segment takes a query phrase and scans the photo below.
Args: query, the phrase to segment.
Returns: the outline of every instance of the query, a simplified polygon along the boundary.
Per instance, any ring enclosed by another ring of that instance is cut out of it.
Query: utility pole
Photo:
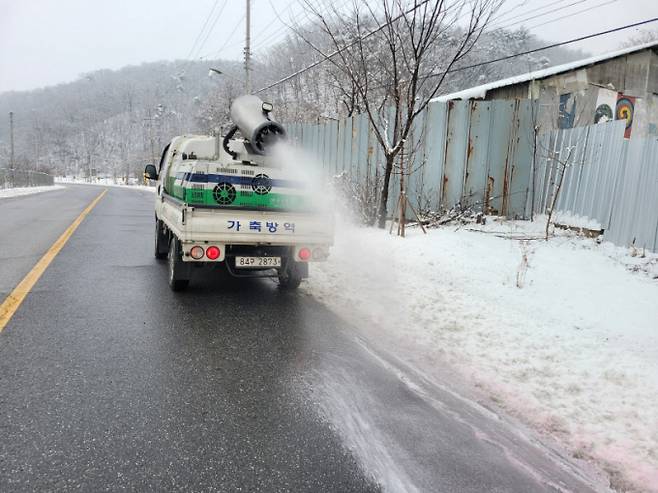
[[[147,111],[147,118],[142,119],[145,121],[148,121],[149,129],[150,148],[151,158],[151,164],[155,164],[155,155],[154,144],[153,123],[154,119],[151,113],[150,107]]]
[[[245,78],[245,90],[246,94],[251,94],[251,77],[250,73],[251,69],[250,64],[250,55],[251,57],[250,48],[250,12],[251,0],[246,0],[246,32],[245,41],[244,56]]]
[[[11,110],[9,113],[10,135],[10,168],[13,169],[15,168],[14,149],[14,122],[13,118],[14,114]]]

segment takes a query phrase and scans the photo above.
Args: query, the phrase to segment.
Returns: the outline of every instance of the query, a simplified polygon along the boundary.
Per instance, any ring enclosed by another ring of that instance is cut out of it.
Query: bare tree
[[[557,175],[556,181],[552,190],[552,194],[550,198],[550,203],[547,208],[547,218],[545,230],[545,238],[548,242],[551,222],[564,181],[565,175],[568,168],[574,164],[571,160],[575,146],[571,146],[567,148],[567,155],[564,159],[560,158],[560,153],[549,151],[550,158],[555,164],[555,168]]]
[[[571,167],[584,165],[585,153],[589,137],[589,130],[582,132],[574,138],[570,138],[570,145],[563,148],[567,155],[563,157],[560,151],[546,146],[542,135],[546,130],[570,131],[578,127],[586,127],[592,115],[586,105],[581,104],[576,112],[576,104],[579,100],[578,95],[574,95],[570,128],[565,128],[558,130],[561,114],[556,103],[542,104],[538,98],[531,101],[531,114],[532,126],[528,133],[532,150],[532,162],[530,190],[530,219],[534,221],[536,197],[537,173],[538,163],[543,162],[549,169],[550,180],[545,211],[547,217],[545,229],[545,240],[549,239],[550,227],[564,182],[565,176]],[[554,119],[553,129],[542,128],[541,117],[542,112],[548,112]],[[582,157],[581,162],[577,162],[574,155],[577,151]],[[543,169],[545,175],[547,170]]]
[[[649,30],[647,29],[643,29],[628,38],[620,44],[620,48],[624,48],[636,46],[642,44],[653,42],[658,40],[658,29]]]
[[[426,108],[431,99],[437,95],[448,74],[475,46],[492,16],[504,0],[461,0],[450,2],[443,0],[373,0],[353,1],[351,7],[345,10],[334,7],[328,0],[303,0],[316,25],[330,41],[331,51],[315,43],[308,34],[309,30],[296,27],[295,31],[305,42],[347,76],[350,86],[344,89],[348,93],[354,88],[384,155],[383,183],[380,194],[378,221],[380,228],[385,226],[390,182],[394,167],[416,119]]]

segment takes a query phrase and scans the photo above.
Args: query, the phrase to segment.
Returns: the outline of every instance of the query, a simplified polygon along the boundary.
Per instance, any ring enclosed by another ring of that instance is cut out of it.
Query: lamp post
[[[245,81],[244,85],[246,94],[251,94],[251,38],[250,34],[251,24],[251,0],[246,0],[246,29],[245,38],[244,59],[245,77]]]
[[[209,76],[212,76],[213,73],[220,75],[222,75],[234,80],[244,85],[247,83],[244,80],[222,71],[222,70],[215,68],[210,68],[209,71]]]
[[[14,115],[13,111],[10,111],[9,114],[10,136],[10,168],[13,169],[15,168],[14,151]]]

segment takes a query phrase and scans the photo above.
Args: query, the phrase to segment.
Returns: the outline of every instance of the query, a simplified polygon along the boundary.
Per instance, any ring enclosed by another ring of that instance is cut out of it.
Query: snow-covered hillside
[[[489,221],[488,226],[446,226],[424,235],[414,228],[405,240],[379,230],[343,226],[339,229],[329,262],[315,266],[305,290],[365,331],[366,335],[432,378],[444,378],[448,368],[455,369],[463,380],[477,389],[475,393],[565,444],[574,456],[599,463],[609,472],[614,488],[658,491],[658,256],[647,256],[564,232],[548,241],[540,240],[542,223]]]

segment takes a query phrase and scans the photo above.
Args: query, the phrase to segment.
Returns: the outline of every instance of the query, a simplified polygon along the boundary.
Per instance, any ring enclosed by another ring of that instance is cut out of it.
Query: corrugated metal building
[[[539,109],[536,117],[540,127],[540,132],[561,128],[579,127],[616,119],[627,121],[625,137],[658,135],[658,41],[649,43],[497,81],[462,91],[438,97],[436,101],[468,100],[473,99],[496,100],[531,99],[539,101]]]

